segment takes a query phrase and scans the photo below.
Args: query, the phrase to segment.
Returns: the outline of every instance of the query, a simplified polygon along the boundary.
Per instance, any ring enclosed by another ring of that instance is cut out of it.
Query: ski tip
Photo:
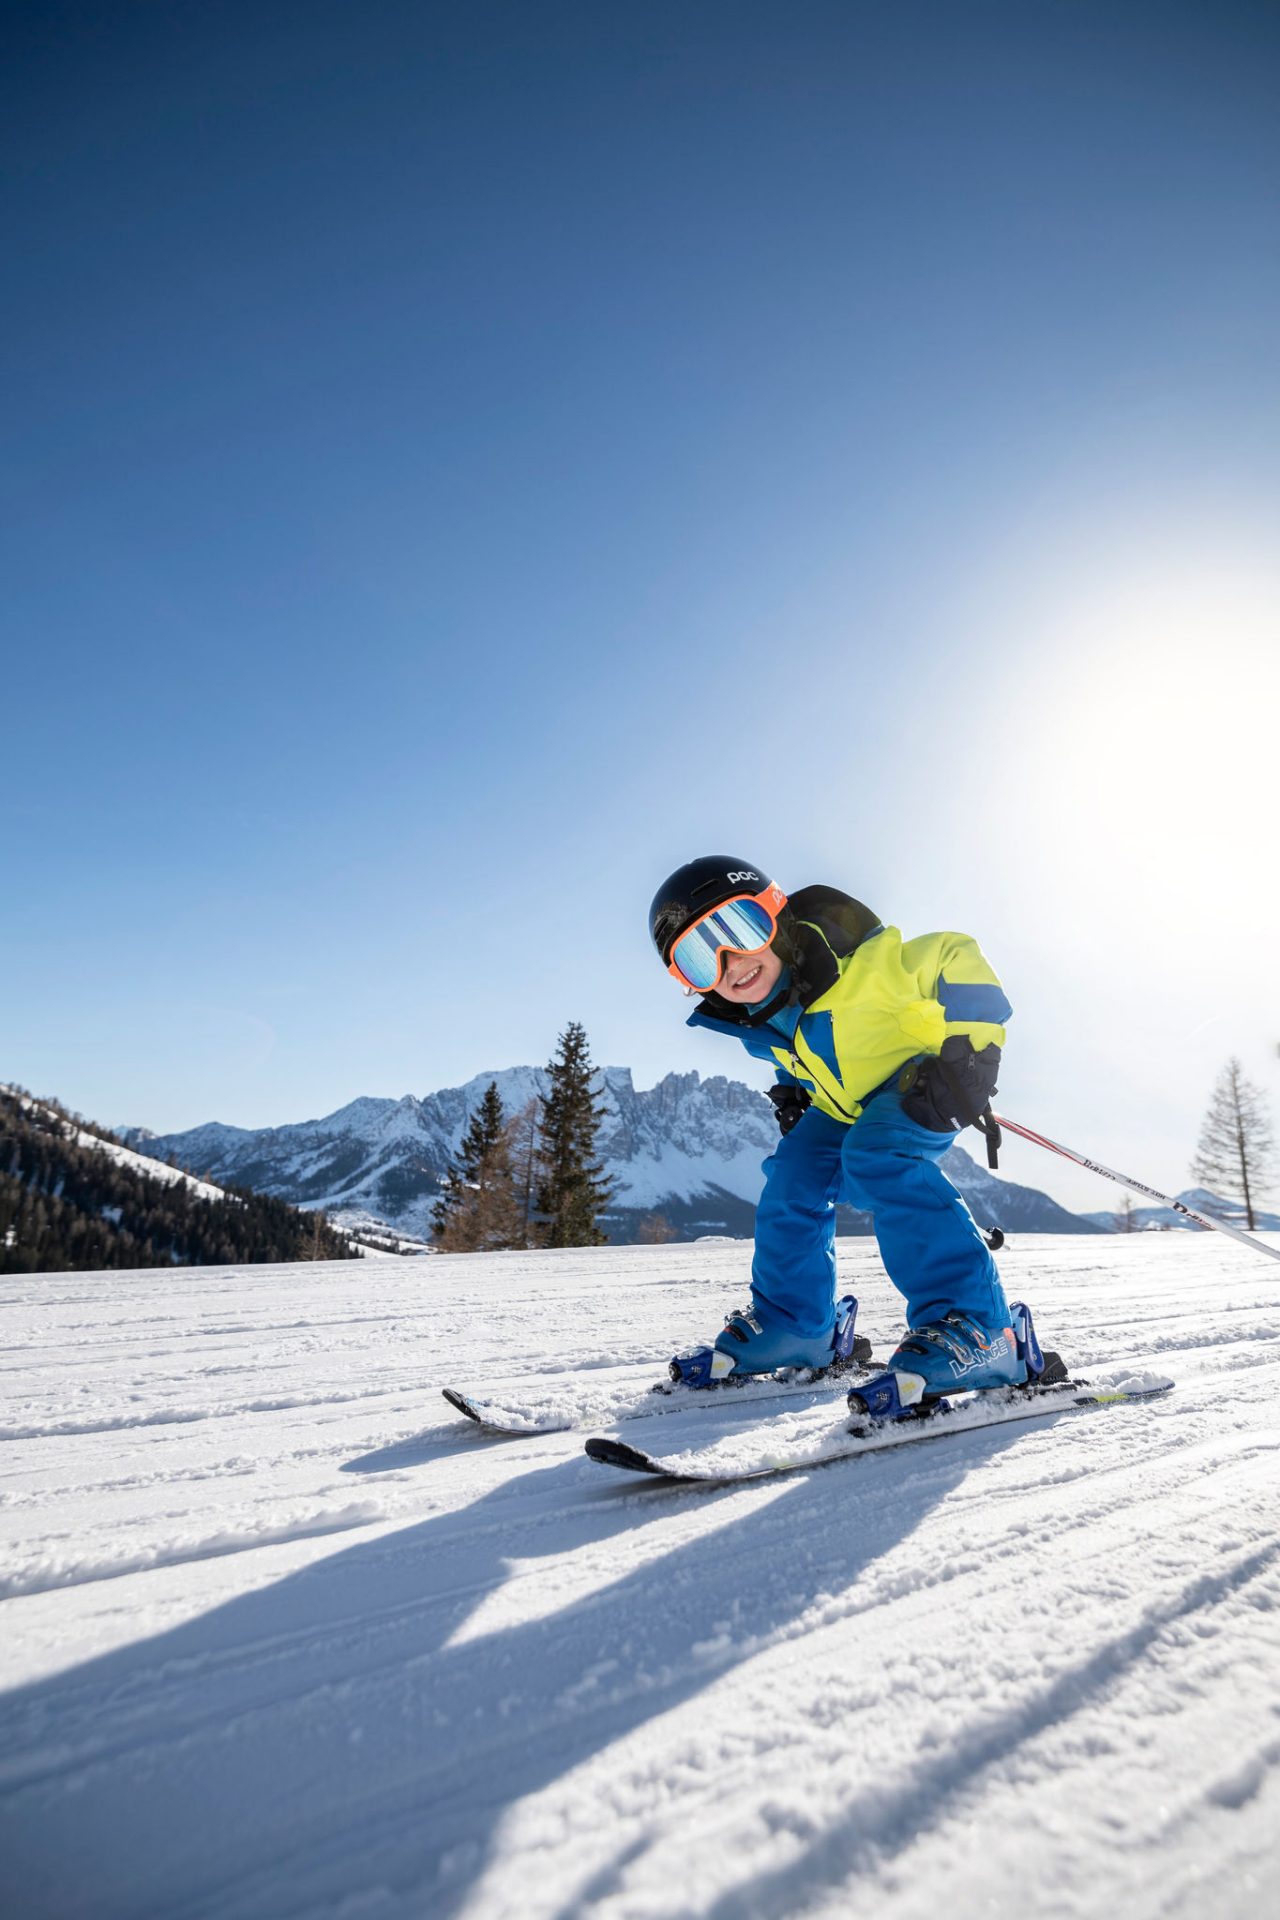
[[[585,1442],[585,1451],[588,1457],[598,1463],[622,1468],[631,1471],[663,1475],[665,1470],[652,1457],[640,1450],[606,1436],[591,1436]]]
[[[477,1423],[482,1423],[482,1416],[470,1400],[458,1390],[447,1387],[442,1389],[442,1396],[455,1410]]]

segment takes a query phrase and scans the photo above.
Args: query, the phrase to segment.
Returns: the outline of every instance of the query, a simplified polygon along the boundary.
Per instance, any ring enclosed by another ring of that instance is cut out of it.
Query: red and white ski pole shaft
[[[1003,1129],[1070,1160],[1083,1167],[1164,1205],[1203,1227],[1226,1234],[1268,1257],[1280,1260],[1280,1251],[1267,1245],[1252,1235],[1225,1222],[1192,1209],[1176,1198],[1162,1193],[1140,1181],[1107,1167],[1000,1114],[993,1114],[996,1123]]]

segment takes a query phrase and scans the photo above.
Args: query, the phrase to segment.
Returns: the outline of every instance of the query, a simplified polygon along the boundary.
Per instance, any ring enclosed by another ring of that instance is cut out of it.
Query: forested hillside
[[[0,1088],[0,1273],[13,1273],[348,1258],[357,1250],[319,1214],[303,1213],[281,1200],[239,1188],[219,1188],[139,1157],[106,1131],[83,1122],[51,1100],[36,1100],[16,1089]]]

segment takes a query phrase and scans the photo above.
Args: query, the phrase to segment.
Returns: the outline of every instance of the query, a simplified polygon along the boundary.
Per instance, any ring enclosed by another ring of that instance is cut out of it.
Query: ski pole
[[[1140,1181],[1102,1165],[1073,1150],[1003,1116],[997,1114],[992,1116],[1000,1127],[1132,1190],[1157,1201],[1203,1227],[1224,1233],[1268,1257],[1280,1260],[1280,1251],[1266,1245],[1256,1237],[1225,1222],[1191,1209],[1178,1199],[1162,1193]]]

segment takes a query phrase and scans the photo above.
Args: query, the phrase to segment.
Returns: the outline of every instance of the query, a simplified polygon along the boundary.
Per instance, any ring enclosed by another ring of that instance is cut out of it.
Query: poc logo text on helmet
[[[749,881],[760,881],[760,877],[757,873],[750,871],[731,871],[726,876],[728,883],[733,884]]]

